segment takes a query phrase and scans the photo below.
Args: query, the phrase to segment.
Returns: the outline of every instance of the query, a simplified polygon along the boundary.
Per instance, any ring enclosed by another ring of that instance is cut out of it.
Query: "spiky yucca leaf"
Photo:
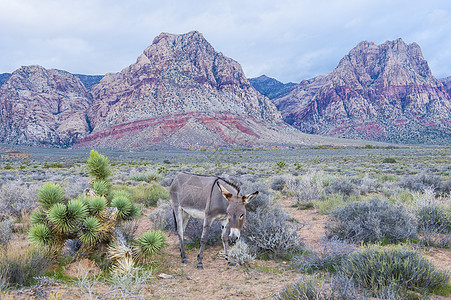
[[[43,209],[46,210],[50,209],[53,205],[57,203],[61,203],[64,199],[64,191],[62,187],[56,184],[52,183],[45,183],[39,190],[37,195],[37,199]]]
[[[87,205],[81,200],[77,199],[73,199],[68,202],[67,207],[67,214],[69,219],[73,219],[76,222],[80,222],[85,219],[88,215],[89,211]]]
[[[89,209],[90,213],[94,215],[98,215],[105,210],[105,209],[107,205],[107,201],[105,197],[101,196],[98,196],[94,197],[89,197],[86,199],[86,203]]]
[[[45,222],[46,218],[46,214],[43,210],[39,209],[40,210],[37,210],[31,215],[30,222],[31,225],[43,224]]]
[[[166,245],[167,238],[165,234],[159,230],[149,230],[144,233],[136,240],[137,252],[137,256],[139,260],[149,259],[157,253]]]
[[[116,243],[108,248],[108,254],[109,258],[113,261],[113,271],[115,272],[124,273],[129,272],[133,267],[135,262],[133,258],[134,254],[134,249],[122,243]]]
[[[128,198],[120,196],[112,199],[111,203],[111,207],[113,207],[117,208],[118,212],[118,217],[121,219],[125,219],[129,217],[131,212],[132,212],[132,205],[131,201]]]
[[[109,161],[108,158],[94,150],[91,150],[89,159],[87,160],[87,164],[88,172],[91,176],[95,177],[98,180],[106,180],[111,174],[111,170],[110,170],[108,165]]]
[[[29,232],[29,240],[34,244],[42,246],[48,246],[51,244],[53,235],[51,229],[46,226],[43,224],[37,224],[32,226]]]
[[[100,224],[99,220],[93,216],[89,216],[84,220],[83,225],[84,229],[83,232],[79,237],[80,241],[87,244],[91,245],[95,243],[96,239],[96,235],[97,235]]]
[[[76,225],[76,219],[69,215],[68,212],[67,206],[61,203],[57,203],[49,210],[48,215],[48,219],[53,225],[56,229],[62,233],[67,233],[75,229]]]
[[[97,194],[103,196],[105,196],[109,194],[111,188],[111,184],[107,181],[103,180],[97,180],[92,183],[92,187]]]

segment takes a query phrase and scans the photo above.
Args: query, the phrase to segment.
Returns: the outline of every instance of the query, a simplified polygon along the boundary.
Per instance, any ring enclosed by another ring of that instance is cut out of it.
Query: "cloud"
[[[449,68],[451,39],[449,35],[451,5],[446,1],[393,1],[345,0],[329,1],[321,0],[237,1],[233,0],[213,1],[156,1],[134,0],[127,1],[107,0],[39,0],[0,1],[0,25],[2,32],[0,39],[0,72],[11,72],[24,64],[40,64],[47,68],[59,68],[73,73],[100,74],[119,71],[134,62],[139,54],[152,43],[153,38],[162,32],[183,33],[193,30],[201,31],[215,49],[240,62],[248,78],[266,74],[285,82],[292,81],[296,82],[332,71],[344,55],[362,40],[368,40],[379,44],[391,39],[402,38],[407,42],[417,42],[422,48],[424,56],[429,62],[436,77],[451,75]]]

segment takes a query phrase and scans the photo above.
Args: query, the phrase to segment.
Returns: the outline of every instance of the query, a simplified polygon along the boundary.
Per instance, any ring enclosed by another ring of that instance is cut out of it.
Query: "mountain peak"
[[[327,75],[302,82],[291,90],[286,96],[276,99],[275,103],[281,111],[285,121],[306,132],[310,133],[401,143],[451,143],[451,100],[442,83],[434,78],[426,60],[422,56],[421,49],[416,43],[406,44],[401,38],[378,45],[365,41],[360,43],[342,59],[336,69]]]

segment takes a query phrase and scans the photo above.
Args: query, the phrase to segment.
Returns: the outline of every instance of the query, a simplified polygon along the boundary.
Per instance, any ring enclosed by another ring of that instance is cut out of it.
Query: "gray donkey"
[[[235,185],[219,177],[185,173],[178,173],[174,179],[170,188],[170,193],[172,201],[174,217],[179,238],[182,263],[187,263],[187,257],[184,245],[184,232],[190,216],[199,219],[204,220],[201,241],[200,251],[198,255],[198,259],[197,268],[203,268],[202,260],[203,256],[203,252],[208,238],[210,227],[213,221],[217,220],[221,222],[222,226],[222,241],[224,248],[224,254],[228,261],[228,237],[233,243],[240,238],[240,231],[244,222],[246,213],[245,204],[257,196],[258,191],[244,196],[239,196],[240,189]]]

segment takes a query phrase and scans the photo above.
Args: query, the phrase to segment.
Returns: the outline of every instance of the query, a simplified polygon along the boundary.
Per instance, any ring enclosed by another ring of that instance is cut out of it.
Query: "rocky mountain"
[[[303,81],[292,89],[290,93],[274,100],[285,121],[304,132],[309,133],[356,139],[365,139],[398,143],[424,143],[451,144],[451,98],[443,84],[433,76],[420,48],[416,43],[407,44],[401,39],[388,41],[380,45],[365,41],[360,43],[345,56],[331,73],[308,80]]]
[[[90,126],[85,112],[92,101],[91,96],[78,78],[65,71],[55,70],[47,70],[39,66],[26,66],[14,71],[0,88],[0,141],[4,143],[34,145],[67,146],[73,143],[90,132]]]
[[[106,145],[120,147],[137,146],[141,147],[156,143],[165,143],[170,146],[180,146],[187,147],[200,144],[218,146],[230,144],[248,144],[276,142],[281,136],[277,133],[281,127],[285,127],[280,114],[273,103],[255,90],[246,78],[239,64],[213,48],[200,33],[194,31],[180,35],[163,33],[156,37],[153,42],[138,58],[136,62],[118,73],[108,74],[96,85],[92,87],[94,102],[87,112],[94,131],[75,146],[86,145]]]
[[[254,88],[262,94],[270,99],[278,98],[285,95],[290,92],[291,88],[297,84],[291,82],[285,84],[273,78],[264,75],[257,77],[248,79]]]

